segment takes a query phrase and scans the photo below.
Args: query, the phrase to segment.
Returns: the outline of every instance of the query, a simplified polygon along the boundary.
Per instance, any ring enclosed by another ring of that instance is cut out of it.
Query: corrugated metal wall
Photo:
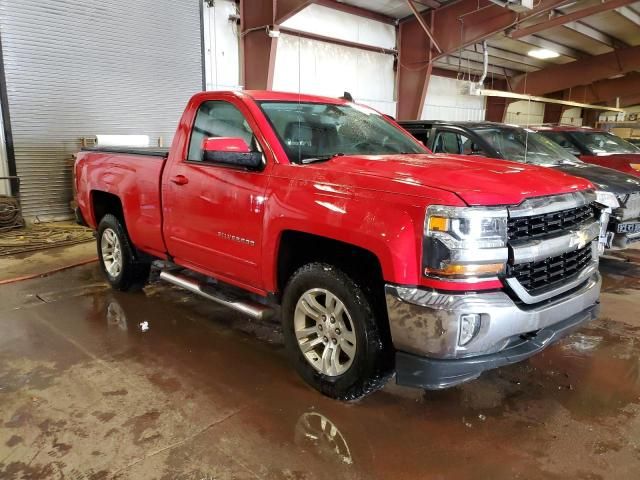
[[[189,96],[202,89],[201,37],[199,0],[59,0],[55,1],[29,0],[0,0],[0,33],[2,40],[9,107],[18,174],[22,180],[21,197],[25,216],[46,218],[68,215],[71,195],[71,170],[67,159],[80,148],[80,138],[101,134],[147,134],[155,141],[161,136],[167,145],[171,140],[181,112]]]
[[[0,104],[0,177],[5,176],[9,176],[8,162],[4,134],[2,111],[2,107]],[[10,192],[10,186],[8,181],[4,180],[0,180],[0,195],[8,195]]]

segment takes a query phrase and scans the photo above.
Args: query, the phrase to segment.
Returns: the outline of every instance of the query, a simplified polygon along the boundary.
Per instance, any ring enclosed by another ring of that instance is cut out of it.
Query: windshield
[[[640,149],[632,144],[613,134],[605,132],[596,132],[575,131],[570,134],[581,144],[595,155],[615,153],[640,153]]]
[[[424,147],[389,122],[380,114],[371,109],[355,104],[342,105],[332,104],[264,101],[260,105],[273,127],[290,161],[296,163],[304,163],[307,159],[328,158],[341,154],[378,155],[404,153],[427,153]]]
[[[514,127],[492,127],[476,127],[473,130],[496,150],[503,159],[542,165],[556,165],[566,163],[576,164],[581,161],[550,140],[530,130]]]

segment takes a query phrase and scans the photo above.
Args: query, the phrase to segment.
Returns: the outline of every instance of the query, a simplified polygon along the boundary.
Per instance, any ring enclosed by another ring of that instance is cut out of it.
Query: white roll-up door
[[[84,0],[59,0],[52,2],[37,0],[0,0],[0,27],[7,91],[17,170],[22,182],[21,195],[24,216],[47,218],[68,216],[72,189],[69,157],[81,147],[80,138],[104,134],[133,134],[150,135],[154,144],[161,136],[165,145],[169,145],[183,107],[190,96],[203,88],[200,6],[198,0],[185,1],[163,0],[108,0],[88,2]]]

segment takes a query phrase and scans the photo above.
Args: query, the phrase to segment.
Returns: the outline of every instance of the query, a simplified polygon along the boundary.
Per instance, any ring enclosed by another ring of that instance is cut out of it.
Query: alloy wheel
[[[351,316],[344,304],[336,295],[325,289],[315,288],[305,292],[298,300],[294,314],[294,328],[299,347],[305,358],[318,372],[328,376],[340,376],[348,370],[353,362],[356,352],[356,335]]]
[[[116,278],[122,270],[123,264],[122,251],[119,239],[115,231],[110,228],[108,228],[103,231],[100,244],[102,256],[102,261],[106,271],[112,278]]]

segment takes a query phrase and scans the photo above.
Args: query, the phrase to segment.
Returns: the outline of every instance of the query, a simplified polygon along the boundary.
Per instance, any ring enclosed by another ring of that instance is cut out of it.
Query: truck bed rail
[[[137,155],[154,156],[161,157],[166,159],[169,154],[169,148],[151,147],[124,147],[102,146],[97,146],[93,147],[83,147],[81,151],[111,153],[126,154]]]

